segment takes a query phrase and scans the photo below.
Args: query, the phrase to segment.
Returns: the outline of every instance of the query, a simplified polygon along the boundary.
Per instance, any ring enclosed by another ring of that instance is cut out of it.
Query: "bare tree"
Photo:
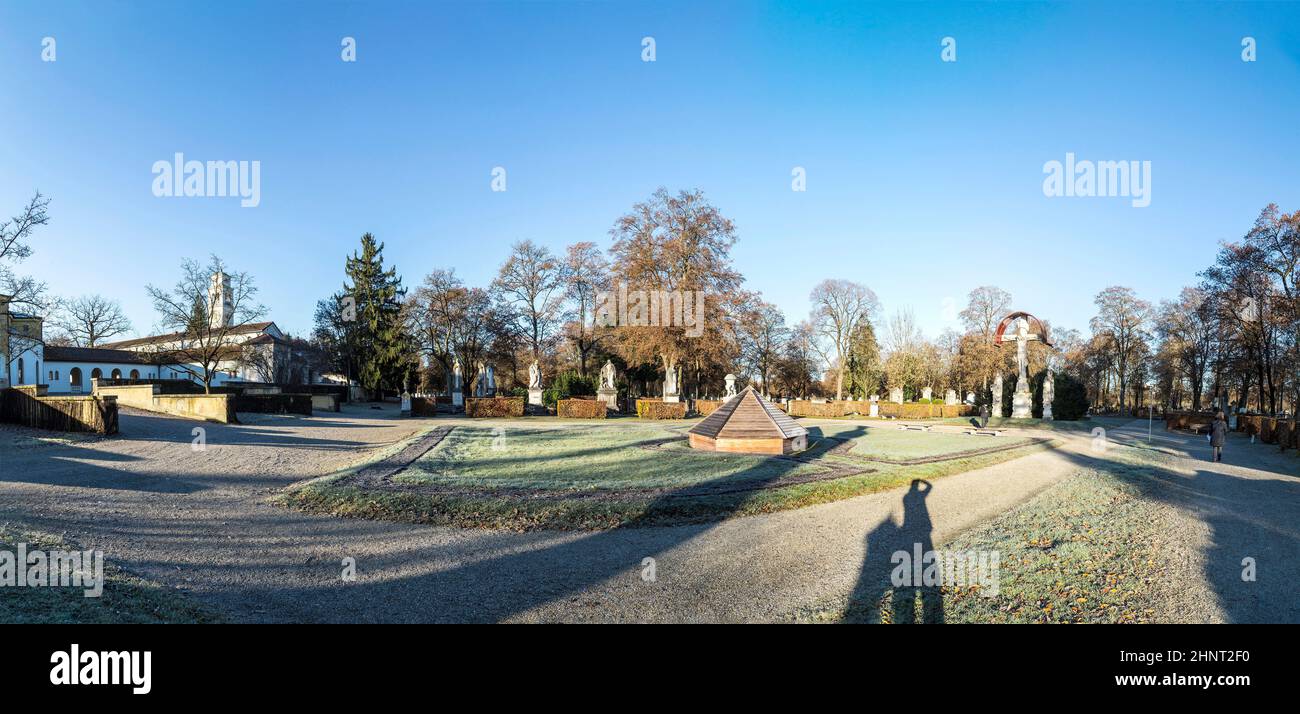
[[[878,301],[875,293],[865,286],[848,280],[828,279],[818,284],[809,295],[813,305],[810,320],[819,338],[817,345],[828,370],[836,368],[836,400],[843,398],[843,367],[848,356],[854,334],[862,322],[869,322],[878,309]]]
[[[1211,358],[1216,332],[1213,310],[1205,292],[1199,288],[1187,287],[1182,290],[1178,300],[1163,302],[1156,317],[1156,330],[1164,345],[1165,355],[1174,358],[1172,366],[1188,378],[1192,393],[1192,409],[1200,410],[1206,372]]]
[[[742,359],[761,383],[763,393],[768,395],[775,366],[789,334],[783,314],[775,305],[756,299],[755,303],[742,313],[738,328]]]
[[[47,210],[50,201],[37,191],[20,213],[0,223],[0,294],[10,295],[10,304],[26,311],[38,314],[49,307],[46,297],[46,286],[28,276],[17,276],[10,266],[26,259],[33,251],[27,242],[36,228],[48,224],[49,218]]]
[[[960,312],[959,316],[967,330],[975,332],[987,338],[991,338],[998,322],[1008,313],[1012,299],[1010,293],[994,286],[981,286],[971,291],[968,296],[968,306]]]
[[[76,298],[65,302],[52,321],[53,326],[62,332],[76,346],[93,348],[105,340],[128,332],[131,328],[130,322],[117,301],[108,299],[97,294]]]
[[[890,386],[902,388],[911,385],[918,387],[927,381],[927,372],[928,346],[923,335],[916,324],[914,312],[907,308],[899,310],[890,318],[886,335],[887,354],[884,361],[885,372]]]
[[[439,269],[430,273],[408,303],[408,329],[414,336],[421,353],[438,366],[444,378],[452,374],[457,352],[457,325],[461,318],[462,304],[467,289],[453,271]]]
[[[176,331],[175,340],[169,345],[160,345],[160,356],[203,383],[206,393],[211,392],[211,384],[223,362],[243,362],[242,350],[231,338],[232,334],[265,315],[265,307],[255,302],[257,290],[249,273],[227,271],[219,258],[212,256],[206,267],[191,259],[182,262],[182,277],[170,291],[150,285],[146,289],[159,316],[159,326]],[[211,298],[212,275],[223,272],[230,281],[229,301]]]
[[[808,321],[797,323],[791,330],[776,363],[774,379],[782,393],[791,396],[806,397],[814,392],[813,375],[818,366],[816,362],[818,356],[813,346],[817,340],[815,330]]]
[[[479,379],[479,365],[489,353],[497,333],[505,328],[500,313],[495,309],[489,291],[479,288],[468,288],[458,293],[453,309],[451,325],[455,354],[463,366],[465,378],[463,388],[468,388]]]
[[[564,261],[566,295],[571,302],[573,318],[566,328],[568,338],[573,345],[578,361],[578,373],[585,377],[587,373],[587,360],[591,352],[599,346],[607,331],[595,326],[596,300],[599,293],[609,290],[611,282],[610,265],[594,242],[578,242],[568,247]]]
[[[565,277],[564,266],[547,248],[526,240],[514,244],[510,255],[500,269],[492,288],[505,308],[498,313],[516,323],[519,332],[526,337],[534,359],[540,360],[552,344],[556,325],[561,321],[565,292]]]
[[[1120,413],[1125,412],[1127,390],[1129,386],[1130,368],[1138,361],[1140,348],[1144,346],[1147,327],[1151,312],[1150,302],[1139,299],[1130,287],[1112,286],[1098,293],[1095,299],[1099,314],[1090,321],[1094,334],[1107,336],[1113,349],[1114,365],[1118,382]]]
[[[49,203],[38,191],[20,213],[9,220],[0,222],[0,295],[4,295],[11,309],[15,307],[26,313],[40,314],[52,306],[45,285],[28,276],[17,276],[10,266],[30,257],[32,251],[27,242],[36,228],[48,224],[47,208]],[[0,346],[6,346],[4,375],[8,375],[12,364],[24,354],[43,344],[43,331],[37,329],[33,320],[16,319],[11,321],[5,335],[0,335]]]
[[[478,364],[489,357],[503,332],[513,329],[508,319],[502,317],[489,292],[483,289],[466,287],[452,271],[435,269],[415,292],[410,307],[408,325],[422,353],[441,367],[444,376],[452,374],[457,360],[461,365],[463,379],[462,388],[468,394],[472,394],[471,388],[478,376]]]

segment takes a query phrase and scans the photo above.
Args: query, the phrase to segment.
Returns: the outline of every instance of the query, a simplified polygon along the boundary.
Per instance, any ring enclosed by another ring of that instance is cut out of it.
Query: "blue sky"
[[[254,273],[271,316],[287,331],[307,333],[315,301],[341,286],[343,260],[366,230],[375,233],[411,287],[432,269],[452,267],[471,284],[487,284],[513,242],[527,237],[556,249],[583,239],[606,245],[615,218],[659,187],[701,189],[738,227],[735,261],[749,283],[797,320],[807,316],[809,289],[827,276],[857,280],[877,291],[886,315],[908,306],[931,337],[949,324],[944,299],[961,304],[970,288],[991,283],[1013,292],[1015,305],[1065,327],[1087,328],[1093,294],[1111,284],[1129,285],[1151,301],[1172,297],[1212,260],[1219,240],[1239,238],[1267,202],[1300,210],[1300,5],[1107,4],[495,3],[297,3],[5,2],[0,17],[0,211],[10,215],[38,188],[52,199],[52,221],[34,240],[35,255],[19,267],[64,296],[98,292],[121,301],[140,334],[155,324],[143,284],[172,285],[182,258],[217,253],[235,268]],[[1045,198],[1043,164],[1071,152],[1085,159],[1151,161],[1151,206],[1137,209],[1123,198]],[[190,159],[261,161],[261,205],[243,209],[236,198],[155,198],[151,166],[178,152]],[[494,166],[508,169],[508,192],[489,190]],[[344,36],[357,38],[357,63],[340,61]],[[957,39],[957,62],[940,61],[942,37]],[[1241,40],[1256,38],[1258,61],[1241,61]],[[807,170],[807,191],[791,192],[791,169]],[[641,61],[644,36],[656,38],[657,61]],[[56,40],[57,61],[41,61],[42,38]]]

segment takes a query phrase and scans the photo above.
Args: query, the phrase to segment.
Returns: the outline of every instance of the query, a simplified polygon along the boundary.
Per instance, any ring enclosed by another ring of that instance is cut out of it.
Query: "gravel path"
[[[1148,443],[1146,422],[1138,421],[1106,435],[1115,442],[1157,449],[1152,461],[1156,467],[1143,494],[1169,512],[1163,520],[1167,525],[1160,547],[1167,576],[1162,588],[1168,601],[1166,620],[1177,622],[1209,622],[1300,623],[1300,460],[1294,450],[1281,453],[1275,445],[1250,444],[1248,437],[1230,433],[1222,464],[1211,462],[1211,450],[1204,436],[1164,432],[1158,423]],[[1254,560],[1255,579],[1243,579],[1246,558]]]
[[[237,621],[767,621],[852,588],[862,561],[865,535],[882,522],[902,520],[902,489],[797,510],[697,526],[576,533],[517,533],[418,526],[307,515],[269,505],[268,498],[292,483],[356,464],[375,448],[390,445],[437,422],[396,419],[394,411],[349,407],[344,413],[312,418],[279,418],[248,425],[208,425],[140,413],[123,413],[121,437],[87,444],[49,446],[0,452],[0,517],[78,538],[84,547],[102,548],[110,561],[149,578],[184,589]],[[1087,447],[1087,436],[1067,436],[1068,447],[936,481],[926,500],[936,544],[1031,497],[1069,474]],[[1296,498],[1287,507],[1276,505],[1265,516],[1288,517],[1293,538]],[[197,452],[191,446],[195,426],[206,428],[206,449]],[[356,582],[342,580],[344,558],[356,559]],[[1232,483],[1216,485],[1216,499],[1235,498]],[[654,582],[644,580],[644,558],[654,558]]]

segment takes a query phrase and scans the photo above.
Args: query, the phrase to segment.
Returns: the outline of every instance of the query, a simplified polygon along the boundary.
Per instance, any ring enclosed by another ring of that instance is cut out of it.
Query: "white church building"
[[[201,365],[177,363],[171,355],[187,341],[185,333],[170,333],[107,343],[93,348],[43,345],[41,318],[8,312],[8,297],[0,295],[0,350],[9,369],[0,387],[33,384],[48,384],[50,394],[82,394],[91,392],[94,379],[187,379],[200,383]],[[305,382],[313,376],[294,369],[292,344],[272,321],[260,322],[231,327],[233,315],[229,278],[221,273],[213,274],[209,297],[210,325],[227,327],[212,387],[235,382]]]

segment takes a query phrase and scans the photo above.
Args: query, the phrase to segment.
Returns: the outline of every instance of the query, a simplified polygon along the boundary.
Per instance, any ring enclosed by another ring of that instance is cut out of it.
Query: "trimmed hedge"
[[[914,419],[939,418],[951,418],[975,415],[978,411],[975,407],[963,404],[949,405],[933,400],[929,402],[913,402],[901,404],[890,402],[878,401],[878,414],[883,417]],[[803,400],[791,400],[788,412],[791,416],[802,417],[834,417],[869,414],[870,402],[845,400],[820,403]]]
[[[953,418],[973,415],[977,413],[976,408],[970,405],[947,405],[940,403],[907,403],[901,404],[889,402],[880,402],[879,414],[884,417],[909,419],[946,418]]]
[[[697,399],[694,403],[694,408],[697,413],[702,416],[707,416],[717,410],[724,402],[723,400],[711,400]]]
[[[438,401],[436,398],[422,397],[411,397],[411,412],[412,416],[421,417],[433,417],[437,415],[437,407]]]
[[[1260,441],[1267,444],[1273,444],[1277,443],[1277,437],[1276,430],[1278,419],[1271,417],[1265,417],[1261,419],[1260,436]]]
[[[816,402],[805,400],[791,400],[788,412],[791,416],[800,417],[839,417],[861,412],[865,413],[869,408],[869,402],[859,402],[842,400],[838,401]]]
[[[607,415],[607,407],[605,403],[597,400],[581,399],[562,399],[557,401],[557,416],[565,418],[588,419],[605,419]]]
[[[1214,414],[1195,412],[1186,412],[1182,411],[1176,412],[1170,411],[1166,416],[1166,430],[1174,430],[1195,431],[1212,425],[1214,418]]]
[[[525,412],[525,399],[521,397],[494,397],[492,398],[470,398],[465,401],[465,412],[467,417],[523,417]]]
[[[1296,444],[1296,423],[1292,420],[1279,420],[1276,431],[1277,436],[1277,440],[1280,450],[1284,451],[1289,448],[1294,448]]]
[[[682,402],[673,403],[652,399],[637,399],[636,404],[636,413],[639,418],[660,420],[665,419],[684,419],[686,415],[686,403]]]
[[[236,412],[280,414],[295,414],[311,416],[313,412],[311,394],[241,394],[234,397]]]
[[[1239,430],[1248,435],[1257,435],[1260,433],[1262,416],[1256,415],[1241,415],[1239,418]]]

